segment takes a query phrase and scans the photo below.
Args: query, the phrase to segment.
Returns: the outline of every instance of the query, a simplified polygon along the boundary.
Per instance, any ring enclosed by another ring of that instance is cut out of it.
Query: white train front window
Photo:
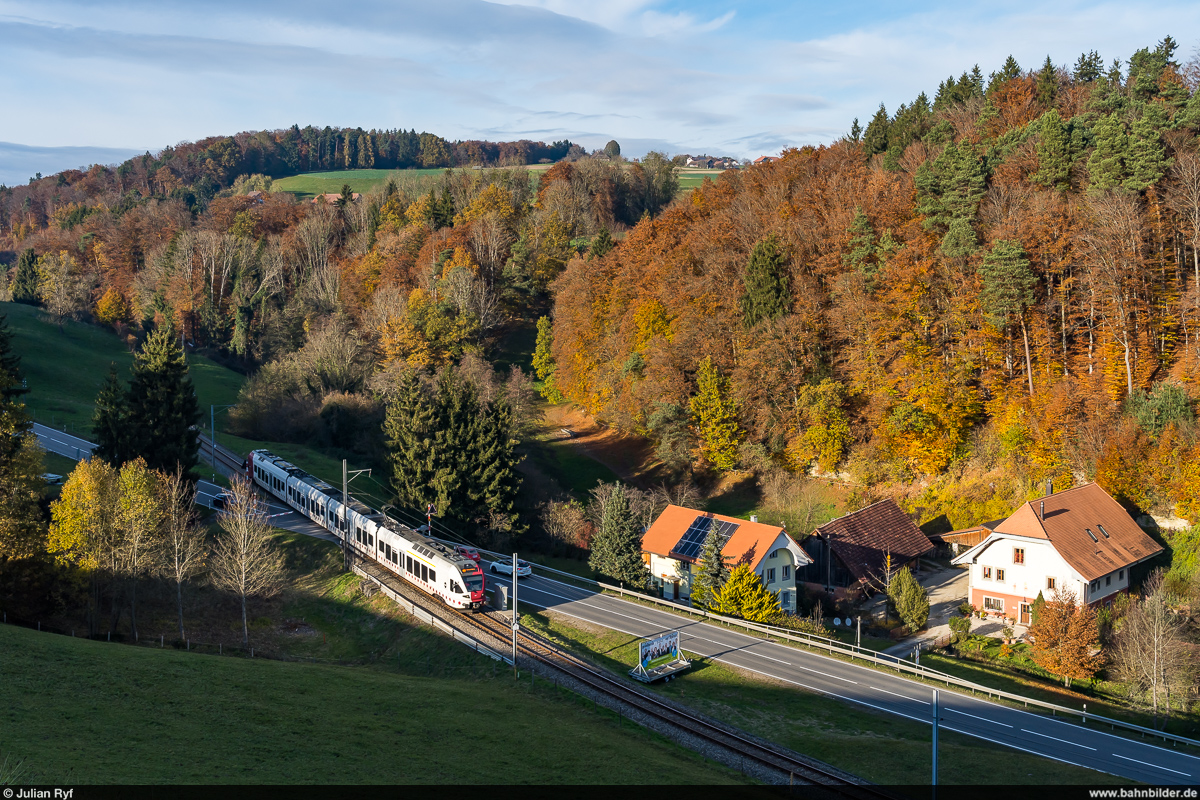
[[[483,581],[482,577],[477,576],[473,577],[464,578],[466,584],[467,590],[471,592],[481,591],[483,588]]]

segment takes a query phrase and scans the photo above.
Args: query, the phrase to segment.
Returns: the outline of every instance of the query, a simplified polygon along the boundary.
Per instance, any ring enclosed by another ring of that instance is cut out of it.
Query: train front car
[[[476,563],[470,560],[458,563],[466,595],[469,600],[469,608],[476,610],[483,606],[485,598],[485,580],[483,571]]]

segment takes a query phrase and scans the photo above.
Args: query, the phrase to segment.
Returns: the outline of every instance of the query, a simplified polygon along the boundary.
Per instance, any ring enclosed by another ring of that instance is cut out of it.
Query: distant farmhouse
[[[1026,503],[1006,519],[997,524],[977,543],[951,561],[969,568],[970,603],[989,613],[1015,619],[1020,624],[1029,624],[1033,602],[1040,592],[1047,599],[1057,590],[1071,590],[1082,605],[1105,605],[1130,588],[1130,569],[1164,550],[1136,524],[1124,508],[1097,484],[1091,483],[1055,494],[1049,485],[1047,496]]]
[[[736,158],[728,157],[715,157],[704,155],[685,155],[685,166],[690,168],[707,169],[727,169],[736,168],[739,163]]]
[[[755,165],[767,164],[781,160],[780,157],[772,156],[767,156],[763,155],[751,162]]]
[[[749,564],[769,591],[779,592],[780,605],[786,612],[795,613],[797,604],[796,574],[812,561],[802,547],[781,527],[759,523],[754,516],[749,521],[669,504],[644,534],[642,544],[643,561],[653,576],[652,581],[666,599],[683,600],[690,598],[693,570],[700,562],[706,538],[714,526],[726,540],[722,552],[731,567],[742,560]]]
[[[341,198],[341,193],[326,193],[317,195],[310,201],[314,204],[326,203],[329,204],[336,204]],[[351,200],[355,202],[359,201],[361,197],[360,193],[355,192],[351,194]]]

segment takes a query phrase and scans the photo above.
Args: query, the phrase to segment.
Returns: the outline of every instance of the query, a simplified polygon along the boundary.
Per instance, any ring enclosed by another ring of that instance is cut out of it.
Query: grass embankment
[[[493,671],[492,662],[407,617],[379,594],[367,599],[357,589],[357,579],[337,571],[338,553],[331,544],[296,536],[280,536],[292,573],[285,597],[256,607],[252,641],[281,657],[336,660],[357,666],[294,662],[112,644],[0,625],[0,754],[25,761],[30,779],[40,782],[144,783],[729,783],[739,777],[680,748],[544,684],[514,683],[505,669]],[[192,598],[188,621],[193,630],[238,642],[235,602]],[[173,629],[171,609],[148,607],[143,630]],[[497,745],[499,733],[516,747]]]
[[[930,783],[931,727],[892,715],[884,714],[739,671],[710,660],[694,657],[692,669],[670,683],[653,685],[652,691],[690,706],[711,717],[719,719],[863,777],[882,784],[926,784]],[[939,783],[972,785],[986,779],[1011,784],[1075,784],[1098,785],[1126,782],[1113,776],[1041,758],[943,730],[939,738]],[[623,675],[636,664],[638,638],[616,632],[578,626],[544,614],[522,615],[525,624],[613,671]]]
[[[39,422],[85,438],[90,436],[95,399],[111,365],[115,365],[123,381],[129,378],[133,355],[119,337],[109,329],[83,323],[67,322],[60,327],[47,320],[40,309],[22,304],[0,302],[0,314],[5,314],[13,336],[13,351],[21,357],[21,366],[30,391],[22,398],[30,414]],[[201,356],[188,354],[188,365],[204,417],[202,424],[207,430],[209,406],[235,403],[244,376]]]

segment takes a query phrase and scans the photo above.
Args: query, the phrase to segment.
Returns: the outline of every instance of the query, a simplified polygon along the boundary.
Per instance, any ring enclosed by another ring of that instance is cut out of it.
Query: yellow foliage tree
[[[513,204],[511,194],[500,186],[496,184],[491,184],[481,191],[467,208],[455,215],[453,224],[456,226],[493,215],[506,222],[514,219],[517,214],[517,210]]]
[[[129,305],[124,296],[114,287],[109,287],[99,301],[94,310],[94,317],[101,323],[107,325],[114,325],[119,322],[128,322],[130,318],[130,310]]]
[[[671,335],[670,323],[665,306],[658,299],[652,299],[638,307],[634,315],[634,323],[636,328],[634,346],[635,351],[642,352],[650,341],[656,336],[661,336],[669,340]]]

